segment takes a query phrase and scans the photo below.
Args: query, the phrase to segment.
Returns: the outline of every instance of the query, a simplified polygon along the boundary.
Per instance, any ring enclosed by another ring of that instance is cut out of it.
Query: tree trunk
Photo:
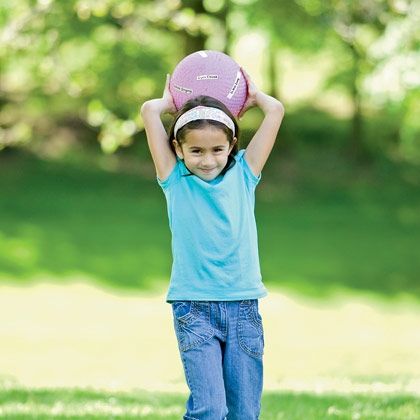
[[[227,24],[227,17],[229,13],[229,6],[230,2],[226,0],[224,7],[216,15],[222,25],[223,25],[225,33],[225,41],[224,48],[223,52],[229,55],[231,54],[231,50],[233,38],[233,34]]]
[[[360,74],[360,64],[361,58],[354,44],[352,42],[349,46],[353,57],[353,71],[351,83],[351,94],[353,106],[353,113],[349,138],[348,149],[351,156],[358,159],[367,158],[367,151],[364,144],[363,122],[362,109],[362,101],[361,94],[359,90],[358,82]]]
[[[205,48],[206,36],[202,34],[201,33],[196,36],[192,36],[192,35],[186,32],[184,32],[184,52],[185,50],[184,56],[185,56],[197,51],[204,50]]]
[[[184,40],[184,56],[188,55],[196,51],[199,51],[205,49],[206,36],[200,32],[196,35],[192,35],[186,31],[183,32]],[[196,15],[201,14],[205,14],[206,12],[203,6],[203,2],[194,0],[183,0],[182,2],[184,7],[187,7],[192,9]]]

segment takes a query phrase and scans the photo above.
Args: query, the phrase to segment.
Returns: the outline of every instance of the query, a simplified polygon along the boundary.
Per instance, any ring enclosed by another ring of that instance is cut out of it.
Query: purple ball
[[[234,116],[237,116],[241,110],[247,98],[247,82],[238,64],[229,56],[221,52],[209,50],[205,50],[190,54],[180,61],[174,70],[170,80],[169,88],[175,103],[177,109],[181,108],[186,101],[200,95],[206,95],[217,99],[224,103]]]

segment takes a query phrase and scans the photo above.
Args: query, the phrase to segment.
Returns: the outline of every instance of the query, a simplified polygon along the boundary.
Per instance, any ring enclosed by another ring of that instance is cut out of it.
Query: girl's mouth
[[[209,169],[203,169],[205,168],[201,169],[201,171],[206,172],[208,173],[213,171],[214,169],[215,171],[215,168]]]

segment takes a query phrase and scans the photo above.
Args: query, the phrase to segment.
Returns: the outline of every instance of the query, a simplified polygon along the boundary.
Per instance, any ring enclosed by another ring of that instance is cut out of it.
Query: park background
[[[172,326],[170,307],[164,301],[171,266],[170,237],[164,197],[157,183],[138,108],[144,101],[162,94],[166,74],[187,54],[204,48],[225,51],[244,67],[261,89],[283,101],[287,113],[257,191],[256,206],[262,274],[270,295],[261,302],[266,338],[266,388],[261,419],[387,418],[415,419],[420,409],[420,328],[420,121],[418,32],[420,11],[417,2],[405,0],[204,0],[67,0],[16,0],[0,4],[0,415],[8,418],[78,416],[88,417],[181,418],[186,391]],[[241,120],[241,144],[244,148],[264,115],[257,109],[250,109]]]

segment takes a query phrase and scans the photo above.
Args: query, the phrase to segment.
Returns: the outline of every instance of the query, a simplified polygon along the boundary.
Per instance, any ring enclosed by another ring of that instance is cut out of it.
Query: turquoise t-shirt
[[[205,181],[190,172],[179,158],[171,174],[163,181],[158,178],[158,183],[162,188],[166,197],[170,229],[172,233],[172,247],[173,263],[167,301],[182,300],[217,301],[227,301],[259,298],[265,296],[267,292],[262,282],[259,263],[257,229],[254,212],[255,204],[255,189],[261,178],[253,174],[244,157],[245,150],[240,150],[234,157],[234,162],[224,175],[220,175],[211,181]]]

